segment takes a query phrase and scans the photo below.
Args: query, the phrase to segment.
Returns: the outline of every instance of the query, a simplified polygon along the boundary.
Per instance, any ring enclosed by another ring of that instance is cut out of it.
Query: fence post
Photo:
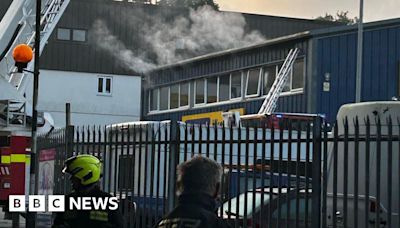
[[[176,176],[177,172],[176,168],[179,162],[179,144],[180,140],[179,129],[179,124],[175,121],[171,121],[170,132],[170,143],[169,152],[170,160],[169,158],[168,187],[168,212],[172,211],[175,205],[176,199]]]
[[[322,131],[321,131],[323,123],[321,116],[317,116],[313,121],[313,139],[312,172],[312,224],[311,228],[320,228],[321,224],[321,184],[322,180],[321,169],[322,157],[321,153],[322,135]]]
[[[71,124],[71,112],[70,103],[66,103],[66,127],[70,126]]]
[[[74,139],[74,126],[72,125],[68,125],[67,127],[66,125],[65,138],[65,150],[66,158],[71,157],[73,153]]]
[[[67,125],[65,129],[65,152],[60,157],[62,158],[60,162],[61,167],[63,167],[66,159],[72,156],[74,147],[74,126],[72,125]],[[70,191],[71,186],[69,185],[67,185],[67,180],[65,177],[65,175],[62,175],[63,181],[63,189],[64,193],[66,193]]]

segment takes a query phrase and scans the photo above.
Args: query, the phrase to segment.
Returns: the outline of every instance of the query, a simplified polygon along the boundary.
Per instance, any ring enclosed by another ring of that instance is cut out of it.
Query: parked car
[[[358,195],[357,198],[352,194],[349,194],[345,197],[342,193],[337,193],[335,198],[333,194],[329,193],[327,195],[327,227],[330,228],[335,227],[340,228],[351,227],[355,227],[355,214],[357,217],[358,227],[362,227],[371,228],[376,227],[377,215],[379,216],[379,227],[382,228],[388,227],[388,222],[387,218],[388,214],[388,211],[381,202],[378,208],[378,203],[376,198],[372,196],[367,197],[364,195]],[[347,214],[344,213],[344,199],[347,199]],[[334,206],[333,205],[336,200],[336,209],[335,214],[333,210]],[[392,223],[392,227],[398,227],[396,223]],[[355,207],[355,202],[357,199],[357,210]],[[345,216],[347,220],[346,225],[344,224]],[[396,214],[394,214],[392,219],[395,219]],[[334,220],[334,216],[336,217],[336,221]],[[366,227],[365,224],[369,224]]]
[[[263,189],[251,190],[241,194],[237,197],[231,199],[224,203],[220,209],[219,213],[232,224],[238,223],[240,227],[250,227],[261,228],[273,226],[274,227],[307,227],[311,225],[311,189],[306,190],[302,189],[297,190],[292,188],[291,189],[281,188],[281,191],[279,195],[279,188],[272,188],[272,193],[269,188],[265,188]]]

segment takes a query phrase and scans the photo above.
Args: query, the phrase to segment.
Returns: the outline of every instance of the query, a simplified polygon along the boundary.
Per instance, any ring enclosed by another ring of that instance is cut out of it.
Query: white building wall
[[[39,84],[39,98],[37,107],[38,111],[49,112],[52,116],[55,122],[55,127],[61,127],[65,126],[65,103],[71,103],[71,123],[76,126],[89,125],[104,125],[114,123],[129,121],[136,121],[140,119],[141,89],[141,78],[137,76],[116,75],[91,73],[73,72],[46,70],[41,70]],[[112,77],[112,91],[111,95],[100,95],[98,92],[98,76]],[[30,84],[27,89],[27,96],[32,98],[32,87]]]

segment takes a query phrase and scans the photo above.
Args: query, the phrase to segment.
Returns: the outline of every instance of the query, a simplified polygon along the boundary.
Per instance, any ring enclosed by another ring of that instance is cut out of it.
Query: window
[[[87,38],[86,37],[86,30],[78,29],[74,29],[58,28],[57,31],[57,39],[60,40],[71,40],[81,42],[85,42]]]
[[[217,89],[218,77],[214,77],[212,78],[208,78],[207,81],[207,102],[208,104],[217,102]]]
[[[160,89],[153,89],[149,91],[149,111],[163,111],[172,109],[176,109],[180,107],[184,107],[189,105],[189,83],[187,82],[185,83],[177,84],[169,86],[158,88]]]
[[[189,83],[182,83],[184,84],[180,84],[180,107],[188,106],[189,104]]]
[[[263,94],[266,95],[267,95],[273,84],[275,80],[277,72],[277,66],[274,65],[274,66],[265,67],[264,69],[264,73],[263,90]]]
[[[204,104],[205,102],[204,100],[205,96],[204,89],[205,91],[204,81],[205,81],[204,79],[200,79],[195,81],[195,104]]]
[[[241,95],[242,87],[242,76],[241,72],[235,72],[231,74],[231,97],[229,98],[233,99],[235,98],[239,98],[243,95]]]
[[[70,29],[60,28],[58,28],[57,31],[57,39],[60,40],[70,40],[71,33]]]
[[[85,42],[86,40],[86,31],[84,30],[74,29],[73,32],[72,40],[74,41]]]
[[[304,59],[299,59],[295,61],[291,70],[289,78],[288,78],[284,88],[282,91],[283,92],[288,92],[301,90],[304,86]]]
[[[291,88],[291,77],[292,71],[289,72],[289,77],[288,77],[284,87],[282,91],[283,92],[290,92]]]
[[[229,96],[230,80],[230,75],[224,75],[219,77],[219,101],[225,101],[229,100]]]
[[[304,59],[303,59],[296,61],[293,66],[292,81],[292,88],[293,90],[297,89],[301,89],[304,88]]]
[[[252,69],[247,72],[246,88],[246,96],[255,96],[259,95],[259,91],[260,73],[260,69]]]
[[[169,109],[169,87],[164,87],[160,88],[160,101],[159,106],[160,108],[158,109],[162,110],[166,110]]]
[[[150,111],[153,111],[158,110],[159,91],[158,89],[154,89],[152,90],[151,90],[149,95],[150,95],[149,99],[150,105]]]
[[[111,93],[111,78],[107,78],[106,81],[106,93]]]
[[[170,109],[174,109],[179,107],[179,84],[177,84],[170,87]]]
[[[109,95],[111,95],[112,91],[112,78],[110,77],[98,77],[98,94]]]
[[[105,79],[101,78],[98,78],[98,93],[103,93],[103,80]]]

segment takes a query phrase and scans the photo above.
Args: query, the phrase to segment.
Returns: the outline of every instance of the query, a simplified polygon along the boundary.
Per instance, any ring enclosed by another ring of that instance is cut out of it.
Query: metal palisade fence
[[[200,125],[169,121],[159,122],[135,122],[105,126],[68,127],[38,138],[39,151],[56,150],[54,166],[54,194],[65,194],[72,190],[68,181],[62,174],[61,169],[64,161],[67,157],[77,154],[92,154],[99,157],[103,162],[103,178],[101,182],[102,189],[120,198],[120,209],[124,216],[124,227],[152,227],[167,213],[173,209],[177,202],[175,185],[177,165],[197,155],[209,157],[222,165],[224,171],[221,181],[221,190],[217,214],[231,223],[235,227],[400,227],[399,214],[400,159],[399,154],[399,124],[397,120],[345,120],[334,125],[332,129],[318,115],[307,119],[283,120],[277,125],[269,124],[269,120],[237,127],[228,127],[217,125]]]

